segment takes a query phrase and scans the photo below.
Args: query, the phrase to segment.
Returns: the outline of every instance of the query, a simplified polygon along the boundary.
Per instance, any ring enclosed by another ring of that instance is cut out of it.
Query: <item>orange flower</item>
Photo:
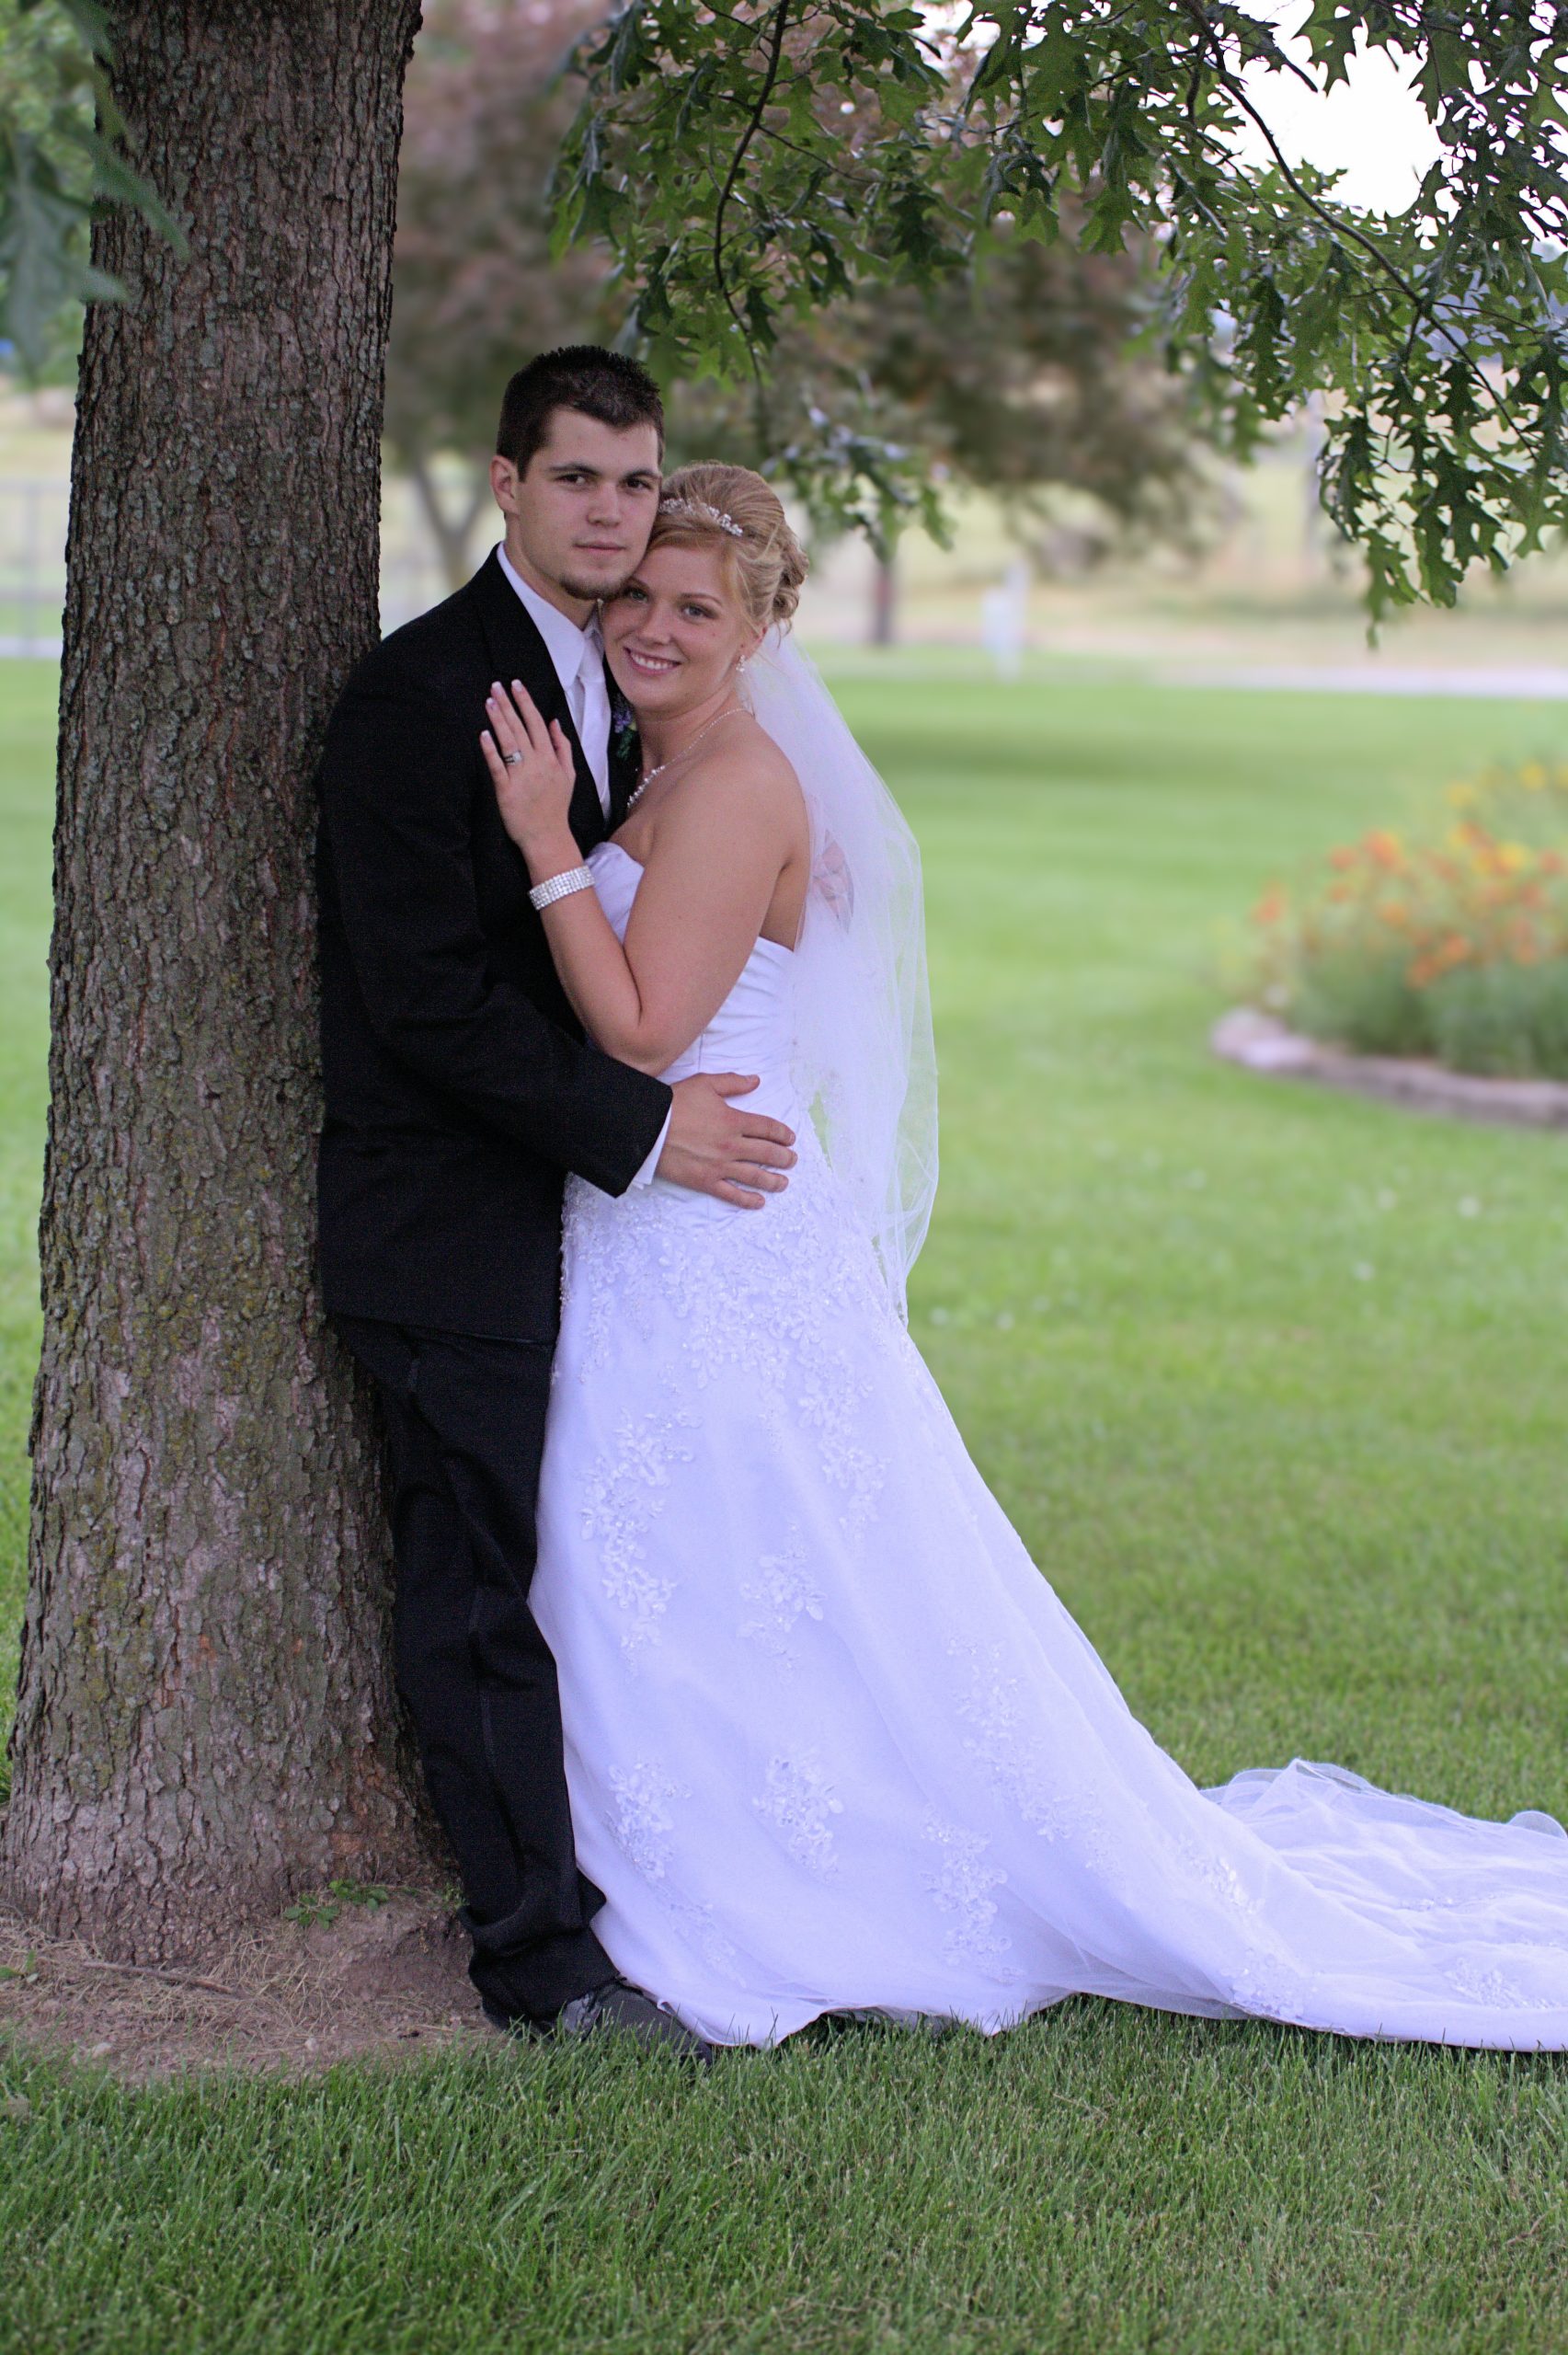
[[[1376,864],[1389,870],[1397,870],[1403,866],[1403,851],[1398,836],[1385,830],[1378,830],[1368,835],[1365,844],[1366,853]]]
[[[1253,910],[1253,921],[1261,925],[1271,925],[1279,923],[1288,912],[1288,903],[1285,892],[1277,886],[1273,886]]]
[[[1358,864],[1360,854],[1356,846],[1336,846],[1330,853],[1330,862],[1334,868],[1342,872],[1348,870]]]
[[[1415,959],[1408,970],[1407,978],[1413,987],[1421,988],[1456,966],[1468,960],[1471,954],[1471,944],[1459,935],[1450,935],[1425,955]]]

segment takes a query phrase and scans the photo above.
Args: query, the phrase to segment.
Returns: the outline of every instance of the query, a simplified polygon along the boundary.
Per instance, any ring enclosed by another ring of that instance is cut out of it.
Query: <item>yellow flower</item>
[[[1518,773],[1518,782],[1527,790],[1534,792],[1544,789],[1548,782],[1546,771],[1540,763],[1532,761],[1522,765]]]

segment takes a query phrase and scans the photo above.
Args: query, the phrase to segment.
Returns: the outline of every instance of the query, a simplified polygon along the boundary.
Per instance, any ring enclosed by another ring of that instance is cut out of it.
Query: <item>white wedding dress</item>
[[[658,1181],[616,1200],[573,1180],[566,1222],[564,1309],[543,1486],[535,1610],[558,1661],[578,1855],[608,1901],[594,1924],[615,1966],[713,2041],[767,2044],[837,2009],[944,2016],[994,2031],[1077,1990],[1193,2015],[1253,2016],[1362,2036],[1524,2049],[1568,2047],[1568,1839],[1547,1815],[1482,1823],[1302,1761],[1203,1792],[1143,1729],[984,1486],[899,1316],[791,1086],[792,951],[760,940],[727,1004],[669,1076],[706,1069],[761,1073],[757,1106],[799,1129],[800,1161],[786,1192],[750,1213]],[[614,844],[590,861],[602,905],[623,933],[641,869]]]

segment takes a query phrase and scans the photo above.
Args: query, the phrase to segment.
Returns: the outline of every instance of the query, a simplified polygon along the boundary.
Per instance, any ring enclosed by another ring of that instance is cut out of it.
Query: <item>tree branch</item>
[[[1454,331],[1438,316],[1419,291],[1372,237],[1352,222],[1333,214],[1306,190],[1284,154],[1265,117],[1255,107],[1228,66],[1215,33],[1198,0],[1178,0],[1179,4],[1210,45],[1216,78],[1264,137],[1281,176],[1300,201],[1331,233],[1358,246],[1401,291],[1415,310],[1448,343],[1498,414],[1507,419],[1512,413]]]
[[[821,159],[809,148],[784,132],[764,124],[760,126],[761,134],[767,140],[801,158],[814,167],[819,166]],[[835,163],[834,169],[835,178],[847,184],[865,189],[875,188],[876,183],[871,175]]]
[[[713,257],[715,280],[727,309],[750,350],[750,333],[726,282],[723,262],[723,236],[726,213],[748,152],[773,92],[782,63],[784,40],[792,0],[777,0],[773,19],[769,60],[761,90],[730,163],[715,210],[713,244]]]

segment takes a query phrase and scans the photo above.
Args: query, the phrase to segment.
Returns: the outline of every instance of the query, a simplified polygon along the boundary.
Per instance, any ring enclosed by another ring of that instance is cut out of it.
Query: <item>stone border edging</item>
[[[1429,1061],[1359,1055],[1295,1033],[1273,1016],[1243,1006],[1226,1014],[1210,1032],[1210,1048],[1219,1057],[1261,1075],[1310,1081],[1420,1110],[1462,1119],[1539,1129],[1568,1131],[1568,1082],[1486,1077],[1450,1071]]]

